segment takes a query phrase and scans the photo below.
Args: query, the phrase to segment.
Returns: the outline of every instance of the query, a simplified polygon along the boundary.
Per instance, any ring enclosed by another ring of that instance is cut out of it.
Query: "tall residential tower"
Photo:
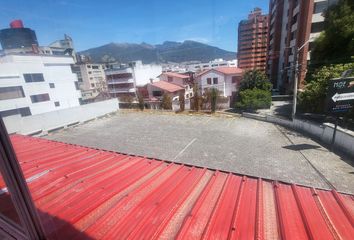
[[[294,0],[270,0],[269,15],[269,29],[267,67],[267,74],[273,84],[273,88],[277,89],[281,92],[287,93],[292,91],[294,76],[294,59],[295,49],[303,48],[298,52],[299,74],[298,82],[301,89],[306,73],[308,61],[310,60],[310,52],[313,45],[312,43],[320,34],[324,27],[324,18],[323,13],[330,5],[336,3],[338,0],[308,0],[304,1]]]
[[[268,27],[268,15],[262,15],[262,12],[260,8],[255,8],[248,16],[248,20],[243,20],[239,23],[238,30],[238,67],[247,70],[252,69],[265,70],[266,62],[267,47]]]

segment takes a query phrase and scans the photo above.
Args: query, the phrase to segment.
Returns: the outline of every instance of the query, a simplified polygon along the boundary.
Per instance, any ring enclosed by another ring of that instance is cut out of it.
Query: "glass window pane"
[[[0,174],[0,217],[4,218],[13,222],[20,225],[20,220],[12,200],[11,196],[5,183],[3,177],[1,173]]]

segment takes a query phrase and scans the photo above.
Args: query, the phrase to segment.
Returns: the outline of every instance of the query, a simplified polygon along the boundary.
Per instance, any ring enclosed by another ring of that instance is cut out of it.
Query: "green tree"
[[[308,78],[303,91],[299,93],[299,108],[303,111],[317,113],[322,113],[325,111],[325,107],[328,88],[330,80],[334,78],[339,78],[343,72],[349,69],[354,69],[354,63],[350,63],[346,64],[337,64],[328,66],[324,66],[316,71]]]
[[[199,111],[201,103],[201,97],[199,95],[199,87],[197,83],[195,83],[193,87],[193,105],[192,109],[196,111]]]
[[[212,88],[210,91],[210,98],[211,112],[214,113],[216,111],[217,101],[219,94],[218,90],[216,88]]]
[[[161,107],[163,109],[168,110],[172,110],[172,100],[170,96],[168,94],[164,93],[162,98]]]
[[[182,113],[185,109],[185,99],[184,92],[180,92],[179,96],[179,100],[180,110]]]
[[[324,30],[319,37],[315,40],[314,48],[311,52],[311,62],[312,68],[327,64],[342,63],[346,63],[353,62],[354,52],[354,0],[339,0],[338,3],[328,8],[325,14]]]
[[[270,91],[261,89],[254,88],[252,89],[248,89],[244,90],[239,93],[240,97],[240,101],[236,102],[236,107],[239,108],[250,111],[253,111],[257,109],[268,108],[270,107],[271,103],[271,95]]]
[[[269,91],[272,89],[272,85],[269,81],[267,77],[263,71],[257,70],[253,69],[255,70],[250,70],[244,73],[243,77],[240,83],[240,89],[238,90],[242,91],[248,89],[255,89],[253,88]]]
[[[138,96],[138,101],[139,109],[143,111],[144,109],[144,104],[145,106],[144,102],[144,99],[142,95],[140,93]]]

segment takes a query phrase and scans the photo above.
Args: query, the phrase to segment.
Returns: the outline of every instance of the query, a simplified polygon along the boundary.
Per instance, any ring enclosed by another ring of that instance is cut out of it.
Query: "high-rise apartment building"
[[[302,87],[306,73],[307,65],[310,59],[310,52],[315,38],[319,36],[324,27],[324,18],[323,13],[330,5],[336,3],[337,0],[270,0],[269,15],[269,30],[268,45],[267,68],[267,74],[273,84],[273,88],[285,93],[292,91],[294,81],[295,49],[301,48],[298,53],[299,74],[298,79],[299,87]]]
[[[255,8],[248,16],[248,20],[243,20],[239,23],[238,30],[238,67],[247,70],[252,69],[265,70],[266,62],[267,47],[268,29],[268,15],[262,15],[262,12],[260,8]]]
[[[101,64],[87,63],[83,63],[81,64],[76,64],[72,66],[72,71],[77,74],[80,89],[82,93],[82,100],[85,102],[89,102],[94,101],[97,96],[101,94],[107,95],[107,86],[105,72],[105,65]]]

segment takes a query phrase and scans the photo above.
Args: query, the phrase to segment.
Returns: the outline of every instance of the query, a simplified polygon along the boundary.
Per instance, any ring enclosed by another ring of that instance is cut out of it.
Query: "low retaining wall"
[[[41,132],[46,132],[76,124],[88,121],[107,114],[118,110],[119,108],[118,99],[111,99],[103,101],[87,104],[76,107],[59,110],[30,116],[22,117],[19,115],[15,115],[3,118],[6,127],[9,134],[13,133],[17,133],[21,134],[28,135]]]
[[[293,129],[300,132],[303,132],[326,144],[331,144],[334,128],[333,124],[326,123],[322,125],[316,124],[312,122],[298,119],[294,119],[294,121],[279,118],[274,116],[268,115],[263,116],[263,115],[248,113],[241,114],[245,117],[259,120],[273,123]],[[336,138],[334,144],[335,148],[350,155],[350,156],[354,157],[354,134],[350,131],[338,127],[337,129]]]

